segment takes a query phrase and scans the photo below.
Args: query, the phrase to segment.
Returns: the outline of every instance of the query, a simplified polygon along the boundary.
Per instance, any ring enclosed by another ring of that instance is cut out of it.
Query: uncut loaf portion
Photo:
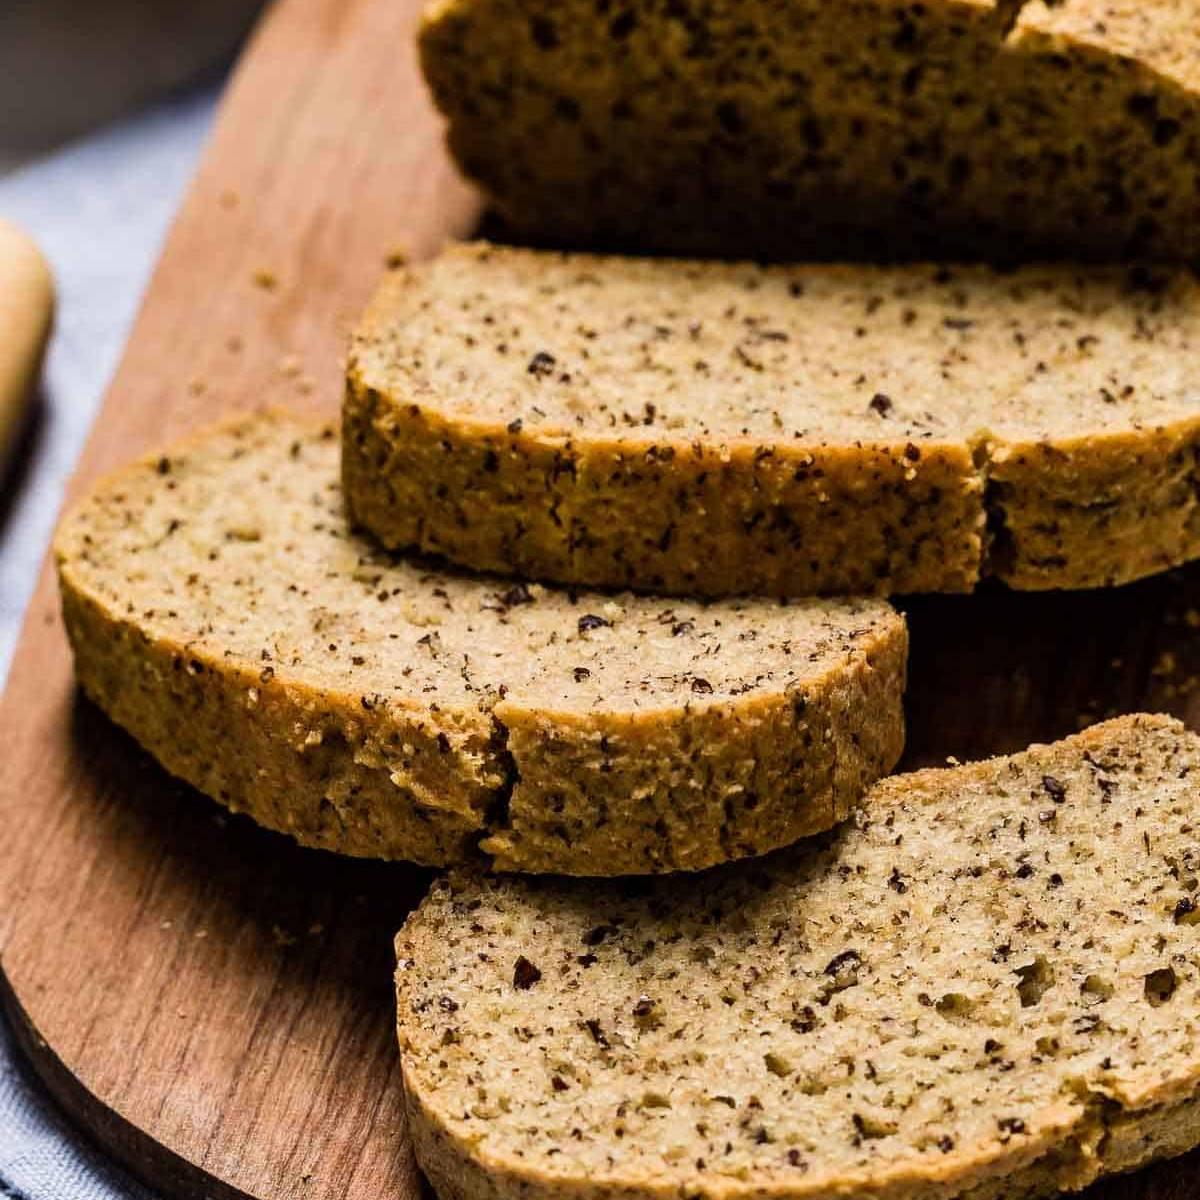
[[[1200,555],[1200,288],[1194,275],[1133,268],[1030,267],[1006,272],[984,267],[761,266],[558,254],[471,244],[387,277],[354,339],[344,406],[344,483],[351,513],[390,547],[419,547],[468,566],[567,582],[708,595],[969,591],[986,575],[1021,589],[1079,588],[1124,583]]]
[[[782,259],[849,256],[1006,257],[1200,258],[1200,0],[749,0],[433,0],[420,30],[421,59],[435,99],[449,119],[449,147],[520,238],[578,246]]]
[[[438,883],[398,937],[398,1011],[405,1091],[417,1157],[443,1200],[637,1200],[683,1196],[707,1200],[1031,1200],[1081,1188],[1100,1178],[1200,1145],[1200,739],[1167,718],[1133,716],[1103,724],[1059,743],[979,764],[894,777],[878,785],[854,822],[830,835],[765,859],[686,879],[577,884],[453,873]]]
[[[892,768],[901,751],[907,636],[903,618],[881,601],[780,603],[767,600],[712,604],[560,591],[446,572],[389,557],[348,529],[340,496],[336,430],[270,414],[237,421],[118,473],[75,508],[59,529],[56,548],[65,620],[85,692],[175,774],[228,806],[312,846],[436,865],[479,860],[504,869],[590,875],[693,869],[777,847],[843,820],[869,784]]]

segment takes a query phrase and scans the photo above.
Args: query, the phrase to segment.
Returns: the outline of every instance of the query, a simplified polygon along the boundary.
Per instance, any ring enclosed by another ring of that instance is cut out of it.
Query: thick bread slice
[[[684,880],[614,882],[592,887],[456,873],[438,883],[398,937],[398,1006],[404,1081],[418,1160],[444,1200],[646,1200],[650,1197],[998,1200],[1047,1196],[1200,1145],[1200,740],[1167,718],[1136,716],[1111,721],[1061,742],[981,764],[894,777],[877,786],[856,822],[832,835],[763,860]]]
[[[1200,0],[791,0],[786,4],[736,0],[593,3],[589,0],[434,0],[421,33],[422,64],[438,104],[448,117],[450,147],[516,232],[564,245],[782,258],[891,254],[948,258],[1002,255],[1200,258]]]
[[[787,267],[561,255],[475,244],[389,276],[365,318],[351,354],[344,414],[346,493],[355,517],[391,547],[416,546],[472,567],[565,581],[700,594],[965,591],[986,573],[1024,589],[1088,587],[1129,581],[1200,555],[1196,460],[1200,437],[1200,286],[1192,275],[1109,268]]]
[[[84,689],[174,773],[222,802],[308,844],[356,854],[443,864],[485,858],[506,869],[593,875],[692,869],[785,844],[842,820],[868,785],[892,768],[903,746],[904,619],[880,601],[704,603],[564,592],[437,571],[425,564],[395,561],[348,531],[342,511],[335,430],[269,416],[243,419],[118,474],[77,507],[60,529],[56,545],[66,623]]]

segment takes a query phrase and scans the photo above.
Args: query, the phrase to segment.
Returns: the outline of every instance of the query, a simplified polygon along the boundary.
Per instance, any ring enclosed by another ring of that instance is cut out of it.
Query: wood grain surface
[[[342,1200],[417,1195],[417,1178],[404,1137],[390,999],[391,934],[426,882],[419,871],[350,862],[307,851],[225,816],[169,780],[75,694],[51,576],[45,572],[31,607],[0,713],[0,953],[7,1006],[34,1064],[72,1115],[143,1178],[172,1195]],[[417,0],[282,0],[266,17],[230,85],[204,162],[171,236],[72,489],[138,453],[235,408],[280,404],[336,411],[347,330],[396,249],[423,255],[474,226],[478,203],[451,170],[413,58]]]
[[[171,1196],[255,1197],[259,1200],[414,1200],[421,1185],[405,1139],[391,1013],[391,935],[428,880],[424,872],[304,851],[221,810],[168,777],[75,693],[51,576],[45,573],[33,603],[0,714],[5,749],[0,759],[0,996],[35,1067],[74,1119],[144,1179]],[[345,332],[388,254],[400,245],[417,256],[472,226],[476,202],[451,173],[412,58],[415,0],[285,0],[270,14],[233,82],[205,162],[167,248],[74,486],[229,409],[272,403],[334,408]],[[1009,751],[1117,712],[1161,708],[1200,723],[1200,577],[1198,568],[1106,594],[1036,597],[991,590],[972,598],[928,598],[906,604],[913,628],[909,765]],[[1200,1156],[1095,1188],[1088,1200],[1193,1200],[1200,1192]]]

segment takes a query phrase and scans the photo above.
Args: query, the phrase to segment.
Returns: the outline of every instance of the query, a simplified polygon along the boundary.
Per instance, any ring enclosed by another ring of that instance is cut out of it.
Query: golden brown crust
[[[230,808],[305,845],[351,855],[405,860],[433,866],[472,860],[481,825],[504,776],[488,754],[492,730],[486,721],[463,722],[459,729],[428,712],[373,714],[365,711],[356,697],[330,695],[297,679],[281,679],[248,663],[230,663],[185,641],[155,636],[102,599],[65,564],[60,575],[64,622],[74,649],[77,679],[89,698],[132,735],[172,774]],[[410,747],[404,776],[398,779],[390,763],[397,740]],[[452,729],[456,736],[452,764],[438,744]]]
[[[911,480],[902,447],[772,447],[769,456],[753,445],[662,444],[636,440],[574,442],[443,419],[434,405],[418,407],[365,384],[352,364],[343,415],[345,489],[357,521],[391,548],[415,547],[479,569],[592,586],[630,587],[669,594],[726,595],[891,594],[971,591],[978,581],[985,519],[981,488],[967,447],[927,448],[920,478]]]
[[[955,1200],[1044,1200],[1081,1190],[1103,1178],[1135,1171],[1159,1160],[1182,1156],[1200,1144],[1200,1097],[1192,1097],[1131,1115],[1113,1113],[1100,1104],[1046,1123],[1039,1138],[1002,1154],[965,1152],[944,1157],[939,1163],[885,1177],[838,1180],[832,1187],[825,1179],[811,1185],[754,1187],[719,1181],[689,1194],[695,1200],[742,1200],[749,1195],[766,1200],[896,1200],[940,1200],[948,1186]],[[418,1161],[441,1200],[674,1200],[679,1191],[650,1177],[633,1184],[594,1178],[537,1178],[517,1160],[481,1156],[473,1146],[447,1132],[443,1123],[421,1101],[419,1089],[405,1077],[406,1116]]]
[[[115,475],[65,518],[56,541],[64,615],[81,683],[91,697],[174,773],[230,807],[307,844],[348,853],[440,865],[489,860],[508,869],[597,875],[694,869],[772,848],[841,819],[869,784],[892,768],[902,749],[906,631],[902,617],[878,601],[704,604],[624,596],[565,593],[436,570],[385,556],[346,529],[337,481],[337,443],[331,431],[279,415],[239,420]]]
[[[508,801],[505,827],[480,842],[497,869],[556,872],[570,869],[563,857],[564,830],[574,861],[623,864],[621,874],[698,869],[786,846],[844,821],[868,787],[898,761],[904,745],[903,714],[891,700],[906,671],[907,638],[878,636],[829,676],[828,686],[784,699],[776,695],[716,705],[665,722],[660,714],[596,716],[583,725],[566,714],[524,711],[502,703],[493,711],[507,731],[507,749],[524,767]],[[606,789],[614,798],[598,819],[596,789],[590,782],[598,740],[605,744]],[[623,797],[641,797],[639,802],[617,802]]]
[[[1200,424],[1199,416],[1164,425],[1105,435],[1035,443],[1016,443],[993,450],[987,463],[988,499],[1001,536],[993,545],[986,571],[1020,591],[1121,585],[1180,565],[1200,555]]]

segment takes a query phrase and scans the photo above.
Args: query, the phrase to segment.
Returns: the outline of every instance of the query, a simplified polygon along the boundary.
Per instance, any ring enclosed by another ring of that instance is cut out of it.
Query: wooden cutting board
[[[424,872],[312,853],[229,815],[169,778],[75,693],[51,574],[46,571],[33,601],[0,714],[0,995],[35,1068],[74,1120],[141,1177],[170,1196],[294,1200],[416,1200],[421,1185],[405,1137],[391,1012],[391,936],[428,881]],[[72,490],[125,459],[230,409],[277,403],[335,409],[346,329],[391,253],[400,247],[417,256],[473,226],[477,203],[451,172],[413,60],[412,34],[419,0],[280,0],[255,38],[230,88],[207,157],[171,237]],[[913,629],[910,764],[1007,751],[1116,712],[1165,708],[1200,723],[1200,570],[1189,570],[1125,590],[1088,596],[933,598],[908,605]],[[1195,1200],[1200,1156],[1095,1189],[1089,1200]]]
[[[170,780],[75,695],[51,574],[46,571],[32,603],[0,713],[0,955],[7,1008],[35,1066],[70,1113],[138,1174],[169,1195],[356,1200],[417,1196],[418,1182],[404,1135],[390,1007],[391,934],[426,883],[422,873],[308,853],[219,812]],[[413,55],[418,0],[282,0],[266,15],[229,88],[202,167],[173,230],[71,491],[132,456],[232,409],[277,404],[337,410],[346,333],[390,256],[402,249],[419,256],[474,227],[478,204],[448,165]]]

